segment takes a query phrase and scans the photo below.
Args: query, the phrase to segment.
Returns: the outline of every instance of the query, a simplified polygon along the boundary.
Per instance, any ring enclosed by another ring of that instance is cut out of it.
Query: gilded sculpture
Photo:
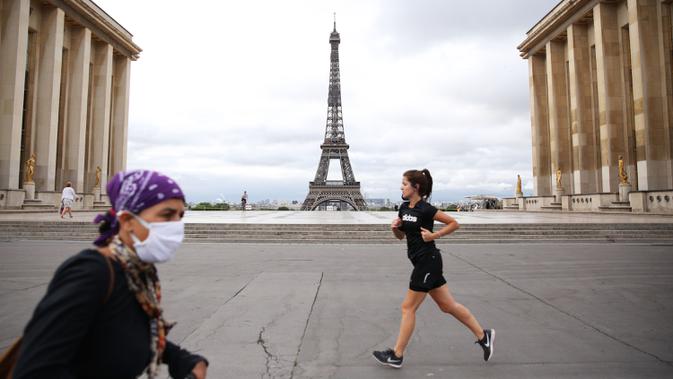
[[[556,172],[556,182],[557,188],[562,188],[562,183],[561,185],[562,179],[562,173],[560,169],[557,169]]]
[[[99,187],[101,182],[101,178],[102,170],[100,166],[96,166],[95,181],[95,187]]]
[[[34,182],[33,181],[34,174],[35,170],[36,159],[36,155],[33,153],[30,158],[26,161],[26,167],[25,182],[30,183]]]
[[[628,184],[628,176],[625,170],[623,156],[620,155],[618,159],[618,167],[619,173],[620,183],[624,184]]]
[[[521,178],[519,174],[517,174],[516,194],[521,194],[522,192],[522,188]]]

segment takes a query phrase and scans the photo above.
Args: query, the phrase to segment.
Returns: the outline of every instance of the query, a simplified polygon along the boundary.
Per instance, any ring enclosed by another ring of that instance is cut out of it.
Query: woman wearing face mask
[[[443,312],[450,314],[470,329],[477,339],[477,343],[482,347],[484,360],[488,361],[492,357],[495,333],[493,329],[483,329],[469,310],[461,304],[455,301],[449,290],[442,272],[442,260],[440,252],[435,245],[434,240],[451,233],[460,228],[456,220],[432,206],[427,201],[432,191],[432,178],[428,169],[407,171],[403,174],[402,185],[402,198],[407,201],[400,206],[397,218],[391,224],[392,233],[399,239],[407,238],[408,257],[413,265],[409,288],[401,306],[402,316],[398,338],[394,349],[373,352],[374,357],[379,363],[401,369],[405,350],[415,327],[415,314],[428,294]],[[433,232],[434,220],[446,224],[439,231]]]
[[[87,249],[65,261],[57,270],[25,330],[13,378],[135,378],[146,372],[148,378],[156,378],[159,364],[166,363],[172,378],[206,378],[207,359],[182,349],[165,338],[172,324],[164,319],[161,306],[161,289],[155,265],[170,260],[183,240],[184,234],[184,196],[179,186],[167,176],[153,171],[140,170],[117,173],[106,186],[112,207],[105,215],[99,215],[94,222],[100,224],[101,235],[94,243],[97,249]]]

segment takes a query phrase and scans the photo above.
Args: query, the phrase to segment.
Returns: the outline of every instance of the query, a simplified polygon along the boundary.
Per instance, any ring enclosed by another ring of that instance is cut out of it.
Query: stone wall
[[[531,29],[519,47],[522,57],[528,60],[531,118],[534,196],[551,196],[556,188],[557,170],[560,174],[560,187],[565,195],[609,194],[619,192],[621,164],[634,191],[673,191],[673,76],[671,72],[673,51],[672,1],[666,0],[563,0]],[[578,203],[571,198],[567,208],[591,208],[580,196]],[[658,209],[664,207],[651,203]]]
[[[132,35],[90,0],[55,1],[51,0],[0,0],[0,105],[0,195],[0,209],[15,209],[23,206],[38,207],[56,203],[65,182],[70,181],[77,190],[87,193],[105,192],[105,184],[110,175],[125,169],[130,81],[130,63],[137,59],[141,49],[132,42]],[[36,158],[31,166],[34,174],[28,178],[26,161],[34,154]],[[25,196],[24,189],[37,193],[34,199]],[[100,184],[96,186],[96,173],[100,169]]]

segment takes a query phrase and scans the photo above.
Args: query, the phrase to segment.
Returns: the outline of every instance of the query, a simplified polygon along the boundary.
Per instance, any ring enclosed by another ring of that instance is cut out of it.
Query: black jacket
[[[114,276],[113,289],[108,298],[110,271],[107,261],[98,251],[91,249],[83,251],[67,260],[57,269],[44,297],[37,306],[32,318],[26,326],[17,364],[14,373],[14,379],[28,378],[73,379],[135,378],[143,373],[151,357],[149,319],[129,289],[125,274],[118,262],[112,261]],[[168,364],[171,377],[181,379],[190,373],[196,363],[206,359],[196,356],[168,341],[163,358],[164,363]]]

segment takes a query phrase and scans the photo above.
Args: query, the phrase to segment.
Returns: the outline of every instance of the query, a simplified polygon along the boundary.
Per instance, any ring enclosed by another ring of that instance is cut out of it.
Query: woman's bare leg
[[[471,330],[477,339],[480,340],[485,336],[481,326],[468,308],[455,301],[448,288],[447,284],[445,284],[440,287],[433,289],[429,293],[440,309],[444,312],[452,315]]]
[[[427,293],[408,290],[404,300],[401,306],[402,316],[398,338],[394,348],[396,357],[402,357],[413,332],[415,327],[415,313],[426,297]]]

